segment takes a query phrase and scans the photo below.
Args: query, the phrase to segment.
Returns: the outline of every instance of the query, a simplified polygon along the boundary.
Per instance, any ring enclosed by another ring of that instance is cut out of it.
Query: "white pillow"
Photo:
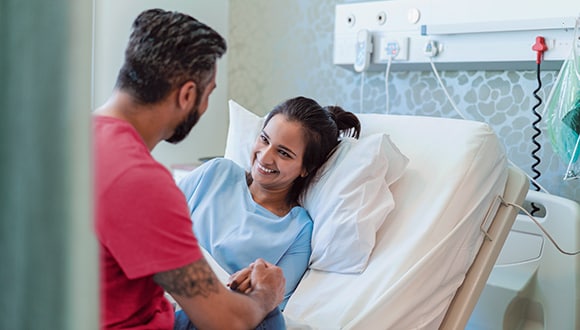
[[[385,178],[389,168],[389,161],[385,146],[392,143],[386,134],[379,133],[358,140],[349,138],[343,140],[336,151],[320,171],[320,178],[307,192],[302,204],[310,214],[314,222],[312,245],[311,268],[321,270],[345,273],[358,273],[364,270],[375,244],[376,232],[383,223],[390,212],[394,209],[395,203],[387,182]]]
[[[392,142],[384,144],[386,154],[389,156],[389,169],[387,173],[386,180],[389,186],[398,180],[403,175],[410,160],[404,155],[403,155],[396,145]],[[385,127],[392,122],[392,116],[383,114],[356,114],[361,124],[361,140],[368,136],[379,133],[383,133],[387,134],[389,133]]]
[[[229,100],[229,116],[230,120],[224,157],[232,160],[249,172],[251,165],[251,152],[256,139],[261,132],[265,118],[260,117],[244,108],[233,100]]]
[[[385,133],[376,133],[359,139],[345,138],[328,161],[319,171],[319,177],[310,188],[302,202],[313,220],[312,252],[310,268],[326,271],[344,273],[358,273],[364,271],[375,243],[375,234],[388,215],[394,208],[394,200],[388,186],[401,177],[408,163],[408,158],[402,154]],[[229,101],[230,118],[225,157],[234,161],[246,169],[250,169],[250,155],[253,144],[262,128],[264,119],[250,112],[232,100]]]

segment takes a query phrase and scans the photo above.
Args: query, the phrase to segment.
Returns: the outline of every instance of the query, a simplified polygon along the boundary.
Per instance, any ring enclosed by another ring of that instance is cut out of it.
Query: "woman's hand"
[[[227,285],[231,290],[246,294],[251,291],[251,277],[250,277],[253,267],[253,263],[247,267],[235,273],[230,276]]]

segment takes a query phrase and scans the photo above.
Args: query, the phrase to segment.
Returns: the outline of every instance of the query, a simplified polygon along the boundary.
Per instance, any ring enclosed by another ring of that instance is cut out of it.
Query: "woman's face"
[[[252,163],[251,174],[254,182],[269,190],[289,190],[294,180],[299,176],[304,176],[307,174],[302,165],[306,143],[301,124],[293,121],[288,121],[286,115],[278,114],[271,118],[258,137],[254,145],[252,152]]]

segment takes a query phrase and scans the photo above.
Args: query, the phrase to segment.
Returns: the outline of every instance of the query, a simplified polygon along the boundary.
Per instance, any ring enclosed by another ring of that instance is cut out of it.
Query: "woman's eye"
[[[279,150],[279,153],[284,157],[290,158],[290,154],[283,150]]]
[[[260,141],[264,143],[268,143],[268,141],[265,135],[261,134],[259,138],[260,138]]]

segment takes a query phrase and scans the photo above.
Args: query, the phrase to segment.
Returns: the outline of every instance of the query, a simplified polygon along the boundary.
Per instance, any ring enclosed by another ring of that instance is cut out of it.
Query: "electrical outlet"
[[[386,62],[390,59],[398,61],[404,61],[408,60],[409,54],[409,38],[405,37],[396,37],[396,38],[384,36],[380,38],[379,48],[378,61],[382,63]]]
[[[563,60],[569,59],[572,48],[580,53],[580,40],[574,40],[576,17],[575,1],[561,0],[551,3],[548,9],[544,6],[531,6],[523,11],[517,11],[518,5],[508,1],[501,4],[515,10],[516,15],[507,15],[505,10],[497,10],[497,0],[470,2],[454,0],[460,8],[433,5],[434,0],[406,0],[362,1],[347,0],[345,4],[337,4],[335,9],[333,63],[349,70],[355,70],[356,53],[354,49],[357,42],[357,33],[364,28],[373,35],[373,51],[370,55],[371,60],[367,70],[382,71],[390,61],[394,62],[393,71],[414,70],[431,70],[429,63],[434,58],[441,70],[536,70],[534,53],[530,49],[531,43],[537,35],[545,36],[547,47],[542,64],[542,70],[560,70]],[[474,4],[478,7],[464,15],[456,16],[462,7],[469,8]],[[437,47],[427,44],[431,39],[439,41]],[[359,60],[366,59],[362,55]]]

